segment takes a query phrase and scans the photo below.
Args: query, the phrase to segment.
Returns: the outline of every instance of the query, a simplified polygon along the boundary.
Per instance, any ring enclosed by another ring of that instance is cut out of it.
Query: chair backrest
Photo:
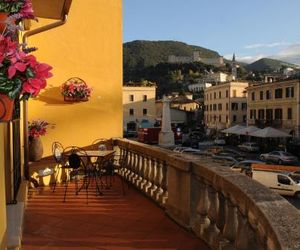
[[[101,149],[102,147],[102,150],[113,150],[113,140],[111,139],[100,138],[95,140],[92,143],[92,148],[95,150]]]
[[[64,154],[63,156],[64,149],[61,143],[57,142],[53,142],[52,145],[52,154],[54,158],[57,163],[62,163],[64,160]]]
[[[68,163],[70,168],[77,169],[81,167],[85,169],[87,169],[86,168],[88,164],[88,158],[87,154],[85,150],[76,146],[72,146],[65,148],[64,153],[64,155],[68,155]]]

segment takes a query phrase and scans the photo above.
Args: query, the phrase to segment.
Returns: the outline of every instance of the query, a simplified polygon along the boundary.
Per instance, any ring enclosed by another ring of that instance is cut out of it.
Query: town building
[[[276,128],[283,129],[299,138],[300,114],[300,97],[299,80],[285,80],[287,81],[272,82],[253,85],[247,88],[248,98],[247,125],[255,125],[259,127],[263,127],[270,126]]]
[[[200,56],[200,52],[198,51],[194,51],[192,56],[181,56],[169,55],[168,59],[168,63],[185,63],[200,62],[218,67],[224,66],[224,60],[222,56],[215,57],[209,58],[205,58]]]
[[[139,128],[153,127],[155,122],[156,114],[155,104],[156,88],[156,84],[149,82],[146,84],[125,84],[123,87],[123,131],[126,133],[136,133]]]
[[[247,95],[246,89],[248,86],[248,82],[228,82],[226,83],[221,83],[211,87],[205,89],[204,94],[204,118],[205,124],[208,128],[217,130],[225,128],[237,124],[246,124],[247,120]]]

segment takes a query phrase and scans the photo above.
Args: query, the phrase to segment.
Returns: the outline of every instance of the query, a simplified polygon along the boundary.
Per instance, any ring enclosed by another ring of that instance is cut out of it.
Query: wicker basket
[[[69,79],[62,85],[70,86],[69,85],[71,84],[76,85],[84,85],[90,92],[90,88],[89,88],[84,80],[78,77],[73,77]],[[68,96],[64,95],[63,90],[62,88],[62,94],[64,97],[64,101],[69,102],[83,102],[88,101],[89,97],[72,96]]]

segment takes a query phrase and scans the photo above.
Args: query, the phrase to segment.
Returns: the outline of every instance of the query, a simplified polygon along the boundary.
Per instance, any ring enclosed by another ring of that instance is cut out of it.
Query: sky
[[[235,53],[237,60],[249,63],[264,57],[279,59],[294,63],[300,64],[300,0],[182,0],[123,0],[123,41],[127,42],[135,40],[172,40],[184,42],[192,45],[196,45],[217,51],[221,55],[228,59],[232,59],[232,54]]]

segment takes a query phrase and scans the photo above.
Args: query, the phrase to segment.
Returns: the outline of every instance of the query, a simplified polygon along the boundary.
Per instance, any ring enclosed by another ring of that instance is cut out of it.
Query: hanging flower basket
[[[78,77],[73,77],[69,79],[64,83],[63,84],[61,90],[61,94],[63,95],[64,99],[64,101],[69,102],[81,102],[88,101],[89,98],[91,94],[91,88],[87,86],[86,82],[80,78]]]

